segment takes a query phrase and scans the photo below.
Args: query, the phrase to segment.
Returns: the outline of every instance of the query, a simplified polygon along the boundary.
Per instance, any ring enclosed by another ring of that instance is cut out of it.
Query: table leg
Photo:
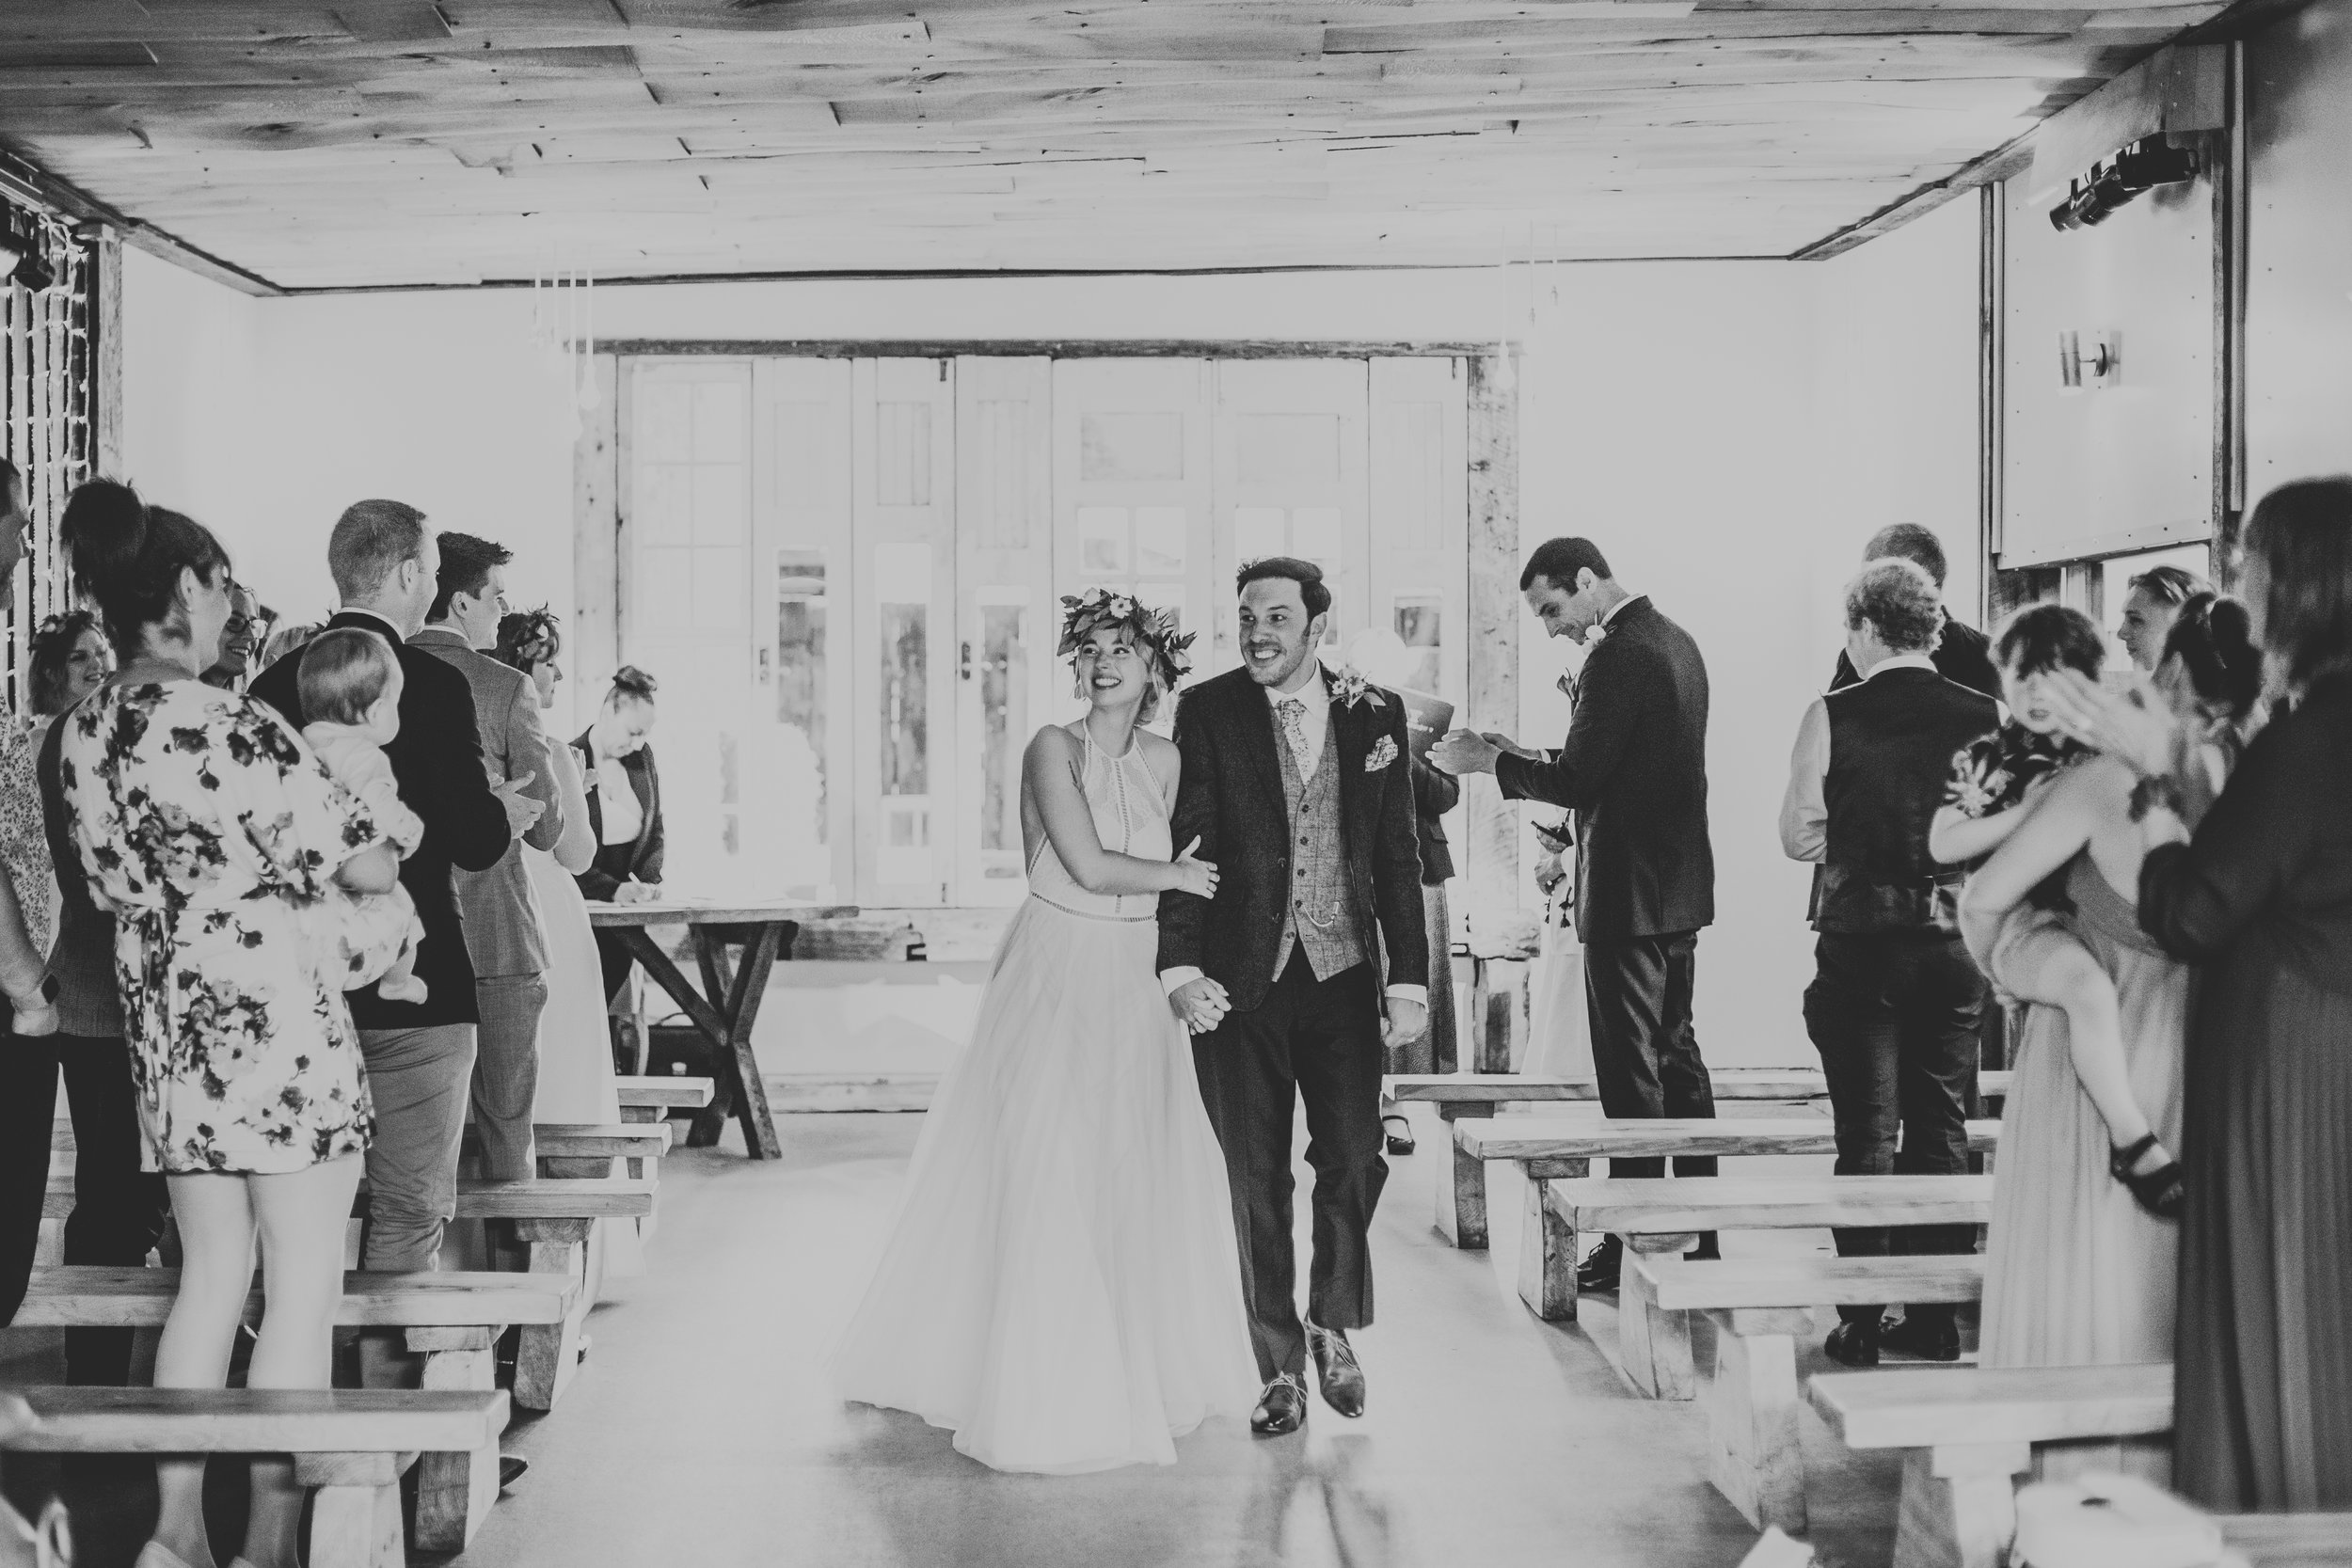
[[[725,1037],[718,1042],[723,1078],[731,1077],[735,1099],[732,1108],[742,1128],[747,1149],[754,1158],[778,1158],[781,1150],[753,1046],[753,1033],[772,967],[789,928],[798,929],[793,922],[768,922],[755,927],[698,927],[694,928],[698,958],[709,996],[718,1001],[726,1022]],[[742,964],[729,981],[725,948],[732,938],[744,947]],[[715,1127],[723,1125],[724,1111],[716,1098],[707,1113]]]
[[[729,1029],[716,1006],[726,999],[724,989],[714,990],[707,1001],[643,927],[620,927],[624,942],[647,974],[675,1001],[712,1049],[713,1094],[711,1103],[692,1117],[687,1140],[689,1147],[707,1147],[716,1142],[731,1106],[734,1082],[727,1066]],[[702,927],[690,927],[690,942],[696,947],[699,961],[703,952]]]

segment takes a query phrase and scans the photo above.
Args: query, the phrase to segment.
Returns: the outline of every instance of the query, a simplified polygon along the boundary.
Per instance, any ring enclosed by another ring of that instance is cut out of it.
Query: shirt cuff
[[[1386,994],[1391,1000],[1409,1002],[1427,1007],[1427,986],[1401,984],[1387,986]]]
[[[1159,978],[1164,990],[1164,994],[1172,995],[1174,991],[1194,980],[1203,978],[1203,971],[1195,966],[1178,966],[1160,972]]]

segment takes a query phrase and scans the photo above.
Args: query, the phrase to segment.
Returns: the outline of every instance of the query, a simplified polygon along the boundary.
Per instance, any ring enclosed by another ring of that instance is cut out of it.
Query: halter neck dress
[[[912,1412],[953,1433],[956,1449],[999,1470],[1071,1473],[1176,1460],[1174,1440],[1212,1415],[1248,1416],[1258,1396],[1225,1164],[1200,1100],[1189,1039],[1170,1010],[1157,977],[1156,895],[1101,895],[1083,889],[1042,838],[1029,864],[1030,890],[997,952],[970,1043],[944,1078],[914,1151],[898,1214],[874,1277],[832,1362],[836,1389],[850,1401]],[[1083,789],[1104,848],[1156,862],[1172,858],[1166,794],[1139,744],[1116,758],[1100,752],[1080,727]]]
[[[2149,1215],[2109,1171],[2106,1128],[2074,1073],[2062,1011],[2035,1003],[2026,1007],[2002,1125],[1987,1252],[1979,1362],[1987,1368],[2119,1365],[2169,1361],[2173,1356],[2179,1226]],[[2115,982],[2133,1094],[2168,1149],[2182,1148],[2184,1067],[2191,974],[2142,934],[2135,909],[2083,853],[2067,867],[2065,890],[2074,908],[2065,923]]]

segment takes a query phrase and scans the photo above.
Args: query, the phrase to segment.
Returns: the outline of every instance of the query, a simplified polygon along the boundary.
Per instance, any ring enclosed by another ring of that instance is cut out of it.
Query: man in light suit
[[[481,1136],[484,1176],[492,1180],[530,1180],[536,1174],[532,1122],[538,1070],[537,1024],[547,1003],[547,952],[539,911],[522,858],[522,845],[550,850],[565,826],[533,684],[526,674],[477,650],[496,645],[498,625],[505,610],[503,565],[512,559],[507,547],[469,534],[441,533],[437,595],[410,645],[458,670],[470,688],[485,765],[493,778],[511,782],[546,809],[486,871],[458,871],[456,885],[480,1014],[471,1086],[472,1116]]]
[[[1711,1118],[1711,1080],[1693,1033],[1692,1006],[1697,933],[1714,921],[1713,865],[1708,823],[1705,738],[1710,691],[1696,641],[1648,600],[1619,586],[1599,549],[1588,539],[1560,538],[1540,545],[1520,575],[1523,597],[1551,636],[1565,636],[1590,649],[1575,688],[1572,725],[1561,749],[1546,755],[1528,752],[1502,738],[1456,730],[1432,750],[1432,763],[1452,772],[1491,771],[1505,799],[1540,800],[1576,814],[1576,930],[1583,947],[1587,1009],[1602,1108],[1613,1118]],[[1613,1291],[1618,1280],[1622,1243],[1610,1235],[1579,1272],[1581,1289]],[[1663,1176],[1661,1159],[1611,1160],[1612,1177]],[[1713,1156],[1681,1156],[1674,1164],[1678,1176],[1714,1176]],[[1695,1257],[1715,1257],[1715,1236],[1703,1232]]]

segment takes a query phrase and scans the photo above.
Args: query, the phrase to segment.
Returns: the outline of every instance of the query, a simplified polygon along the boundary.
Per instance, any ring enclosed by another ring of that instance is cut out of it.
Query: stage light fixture
[[[2145,138],[2095,164],[2087,174],[2070,181],[2068,196],[2048,214],[2052,226],[2060,232],[2098,225],[2143,192],[2157,185],[2182,182],[2194,179],[2199,169],[2194,150],[2171,146],[2163,136]]]

